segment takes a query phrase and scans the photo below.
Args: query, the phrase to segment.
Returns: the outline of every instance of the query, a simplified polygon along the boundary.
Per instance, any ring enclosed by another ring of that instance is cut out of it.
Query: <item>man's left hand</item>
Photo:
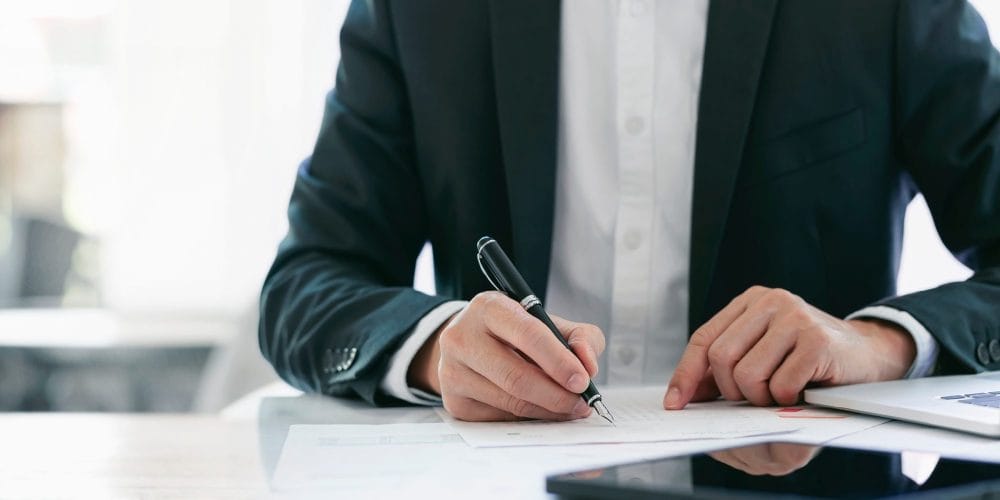
[[[814,307],[787,290],[751,287],[694,332],[669,384],[663,403],[665,409],[682,409],[688,402],[715,399],[720,395],[729,400],[747,400],[756,405],[794,405],[808,384],[838,385],[898,379],[905,375],[914,359],[916,348],[911,335],[905,330],[891,323],[875,320],[841,320]]]

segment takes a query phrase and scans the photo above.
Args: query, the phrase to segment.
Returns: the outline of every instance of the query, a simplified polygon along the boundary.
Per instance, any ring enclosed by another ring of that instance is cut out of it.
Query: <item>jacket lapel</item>
[[[745,142],[756,98],[757,87],[766,52],[777,0],[711,0],[709,11],[698,122],[692,216],[689,319],[691,331],[715,312],[705,310],[719,247],[727,220],[738,171],[742,161]]]
[[[559,0],[490,0],[492,51],[502,156],[506,176],[513,237],[512,257],[532,289],[544,299],[551,253],[556,159],[560,18]]]

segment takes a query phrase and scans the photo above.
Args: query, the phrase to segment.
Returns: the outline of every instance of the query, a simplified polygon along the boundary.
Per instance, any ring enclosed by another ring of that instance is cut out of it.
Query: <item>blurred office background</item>
[[[0,0],[0,410],[147,411],[213,411],[275,377],[256,352],[256,295],[285,227],[285,210],[296,167],[311,150],[338,58],[338,33],[348,0]],[[938,240],[925,206],[919,198],[911,207],[900,284],[901,293],[967,277],[970,272],[952,259]],[[977,0],[976,4],[1000,36],[1000,1]],[[416,277],[421,290],[434,289],[426,251]]]

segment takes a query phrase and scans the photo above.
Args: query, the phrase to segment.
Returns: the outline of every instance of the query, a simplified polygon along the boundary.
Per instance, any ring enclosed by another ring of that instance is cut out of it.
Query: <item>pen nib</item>
[[[613,416],[612,415],[603,401],[599,400],[593,403],[593,407],[597,414],[613,425],[615,425]]]

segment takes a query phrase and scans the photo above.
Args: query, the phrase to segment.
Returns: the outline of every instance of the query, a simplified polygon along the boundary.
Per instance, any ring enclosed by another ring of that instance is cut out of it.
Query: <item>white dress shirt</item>
[[[698,110],[709,0],[577,0],[562,3],[557,172],[553,238],[546,310],[573,321],[594,323],[605,333],[608,346],[597,381],[603,384],[664,384],[679,360],[688,340],[688,293],[692,195]],[[414,355],[435,330],[467,303],[453,300],[440,306],[423,318],[393,357],[381,387],[384,392],[412,403],[435,404],[441,399],[408,386],[405,374]],[[907,376],[925,376],[935,363],[938,347],[928,331],[908,313],[886,307],[867,308],[848,317],[875,317],[896,323],[914,335],[918,354]]]

